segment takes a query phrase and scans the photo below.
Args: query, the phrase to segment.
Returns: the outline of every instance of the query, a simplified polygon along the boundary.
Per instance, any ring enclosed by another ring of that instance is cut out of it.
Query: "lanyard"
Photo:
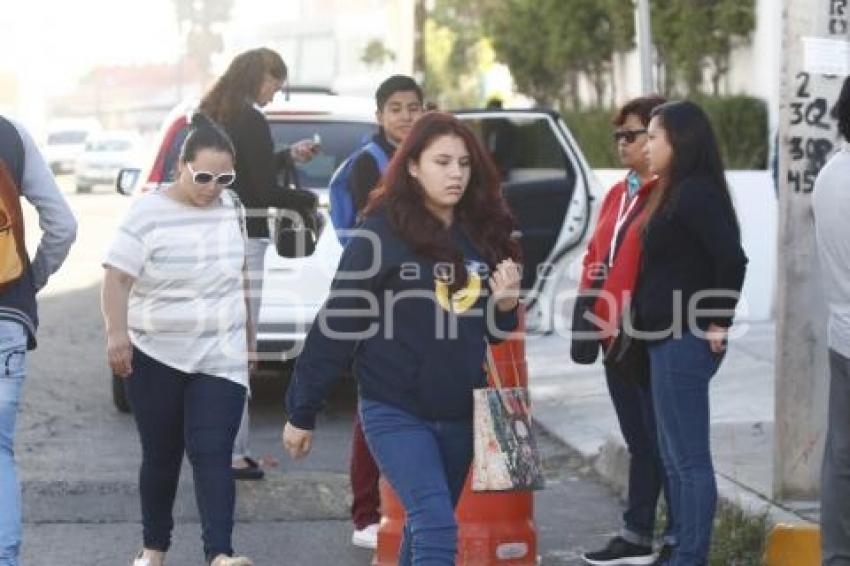
[[[617,241],[619,237],[619,233],[622,229],[623,225],[635,206],[638,200],[638,195],[631,197],[628,207],[626,207],[627,189],[622,195],[617,218],[614,228],[608,255],[608,267],[613,267]]]

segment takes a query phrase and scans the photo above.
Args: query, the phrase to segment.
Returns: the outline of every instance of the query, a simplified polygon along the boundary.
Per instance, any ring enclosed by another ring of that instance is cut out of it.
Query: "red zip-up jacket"
[[[627,184],[626,178],[613,186],[603,200],[596,226],[583,261],[583,268],[580,284],[580,291],[591,287],[593,278],[607,270],[607,277],[601,288],[601,294],[594,307],[594,313],[599,319],[604,342],[616,333],[622,314],[627,302],[631,302],[640,268],[642,251],[642,229],[645,201],[655,184],[654,180],[645,183],[634,198],[638,199],[630,214],[638,214],[618,237],[620,243],[612,265],[606,268],[605,260],[608,254]],[[632,202],[627,199],[624,209]]]

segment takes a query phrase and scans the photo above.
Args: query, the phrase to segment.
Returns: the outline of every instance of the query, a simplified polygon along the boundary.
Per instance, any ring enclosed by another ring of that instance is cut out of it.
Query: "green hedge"
[[[612,137],[613,129],[612,121],[615,111],[610,109],[595,109],[580,112],[562,111],[562,116],[591,167],[596,168],[621,168],[616,148]]]
[[[747,96],[713,97],[706,96],[695,99],[707,112],[717,135],[726,169],[763,169],[767,166],[769,142],[767,105],[763,100]],[[613,128],[611,120],[615,113],[614,109],[595,109],[581,112],[562,112],[563,117],[591,166],[595,168],[620,168],[615,145],[611,136]]]

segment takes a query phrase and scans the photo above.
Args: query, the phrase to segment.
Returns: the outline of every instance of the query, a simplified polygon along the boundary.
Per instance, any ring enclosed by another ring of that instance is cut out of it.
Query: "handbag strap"
[[[493,377],[496,391],[497,392],[502,406],[507,414],[514,414],[513,408],[505,401],[504,396],[508,391],[504,391],[503,384],[493,355],[491,346],[487,343],[485,338],[486,365],[489,372]],[[528,404],[520,399],[517,399],[524,414],[530,415],[530,410]],[[512,361],[516,372],[516,364],[513,358],[513,351],[511,350]],[[515,387],[519,387],[519,383],[515,383]],[[519,374],[518,371],[516,374],[518,379]]]
[[[502,389],[503,387],[502,381],[490,346],[485,339],[485,348],[487,369],[494,381],[496,389]]]

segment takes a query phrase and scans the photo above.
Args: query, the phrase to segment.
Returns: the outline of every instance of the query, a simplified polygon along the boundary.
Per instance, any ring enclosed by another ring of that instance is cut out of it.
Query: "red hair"
[[[428,112],[416,122],[388,166],[380,185],[370,196],[363,215],[368,215],[380,208],[384,209],[391,226],[416,252],[435,261],[453,264],[456,277],[449,287],[453,292],[466,285],[467,275],[462,252],[453,241],[449,231],[425,206],[423,189],[407,170],[410,161],[419,161],[423,152],[438,138],[446,135],[458,137],[463,141],[470,156],[470,179],[463,196],[454,208],[455,217],[485,261],[493,268],[507,257],[519,262],[521,256],[519,245],[510,238],[516,224],[501,191],[499,172],[489,155],[470,128],[455,116],[446,113]]]

